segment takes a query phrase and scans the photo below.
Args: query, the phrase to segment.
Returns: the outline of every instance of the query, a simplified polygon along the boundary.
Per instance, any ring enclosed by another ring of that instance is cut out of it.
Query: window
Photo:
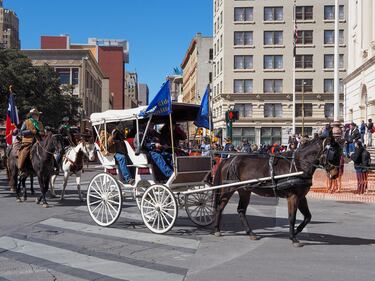
[[[253,69],[253,56],[251,55],[247,55],[243,56],[241,55],[237,55],[235,56],[234,57],[234,69]]]
[[[334,104],[332,103],[326,103],[324,106],[324,113],[326,118],[333,118],[334,116]]]
[[[223,68],[223,58],[220,58],[220,74],[222,72]]]
[[[209,60],[212,60],[213,58],[213,49],[211,49],[213,48],[209,49]]]
[[[64,85],[69,84],[71,84],[70,77],[70,69],[68,68],[56,68],[55,70],[59,77],[60,83],[60,84]]]
[[[265,103],[264,106],[264,117],[282,117],[282,104],[280,103]]]
[[[333,93],[334,91],[334,79],[324,79],[324,93]],[[343,81],[341,78],[339,81],[339,93],[343,93],[344,91],[344,86]]]
[[[281,55],[265,55],[264,58],[264,69],[283,69],[283,56]]]
[[[296,106],[295,117],[302,117],[302,107],[304,110],[303,109],[304,115],[304,117],[311,117],[313,116],[312,111],[313,113],[312,104],[313,103],[304,103],[303,106],[299,103],[297,103]]]
[[[313,18],[313,6],[297,6],[296,9],[296,20],[312,20]]]
[[[264,79],[264,93],[282,93],[283,91],[283,80],[281,79]]]
[[[72,68],[72,85],[78,85],[79,79],[79,69],[77,68]]]
[[[234,45],[253,45],[253,32],[251,31],[247,31],[243,32],[234,32]]]
[[[279,127],[275,127],[271,128],[261,128],[261,142],[262,144],[271,145],[275,143],[280,144],[281,144],[281,128]]]
[[[297,42],[295,43],[303,45],[308,44],[313,44],[313,31],[311,30],[299,30],[301,31],[297,31]]]
[[[283,7],[265,7],[264,10],[264,21],[282,21],[283,19]]]
[[[324,20],[334,20],[335,18],[335,6],[333,5],[326,5],[328,6],[324,6]],[[345,5],[340,5],[339,8],[339,20],[343,20],[345,19],[344,6]]]
[[[253,8],[251,7],[237,7],[239,8],[234,8],[234,21],[238,22],[249,21],[253,21]]]
[[[324,68],[327,69],[333,69],[334,67],[334,55],[332,54],[328,54],[324,55]],[[341,54],[339,56],[339,68],[343,68],[345,67],[344,62],[344,56],[345,55]]]
[[[232,134],[233,140],[233,145],[237,146],[238,145],[239,145],[244,138],[246,138],[250,144],[255,143],[255,128],[251,127],[249,128],[233,128]]]
[[[295,67],[298,69],[308,69],[313,68],[313,55],[296,55],[295,63]]]
[[[305,135],[312,136],[313,128],[311,127],[304,127],[303,130],[303,134]],[[298,134],[302,134],[302,127],[296,127],[296,129],[295,133]]]
[[[281,31],[265,31],[264,34],[264,45],[282,45],[283,43],[283,32]]]
[[[237,79],[235,80],[234,81],[234,93],[252,93],[253,91],[253,80],[247,79]]]
[[[298,92],[312,92],[313,90],[313,80],[311,79],[296,79],[295,82],[295,91]]]
[[[223,35],[221,35],[220,38],[220,51],[222,49],[223,45]]]
[[[252,104],[235,104],[234,106],[234,110],[239,112],[239,117],[251,117],[252,115]]]
[[[324,33],[324,44],[334,44],[335,37],[334,34],[334,30],[325,30]],[[339,30],[339,44],[343,45],[344,43],[345,45],[344,38],[344,30]]]

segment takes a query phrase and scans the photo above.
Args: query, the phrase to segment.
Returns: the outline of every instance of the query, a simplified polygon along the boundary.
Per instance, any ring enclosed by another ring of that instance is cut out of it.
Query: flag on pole
[[[153,114],[152,115],[166,116],[172,113],[172,106],[170,90],[170,81],[168,80],[169,81],[165,82],[160,90],[154,98],[150,103],[144,112],[141,113],[141,117],[142,116]]]
[[[15,105],[14,96],[10,87],[8,98],[8,106],[6,118],[6,141],[8,145],[12,145],[12,135],[13,131],[17,126],[19,123],[19,121],[17,109]]]
[[[209,116],[210,112],[209,107],[209,97],[210,89],[208,85],[205,92],[205,93],[202,99],[199,111],[196,119],[194,122],[194,124],[198,127],[209,129],[210,129],[210,120]]]

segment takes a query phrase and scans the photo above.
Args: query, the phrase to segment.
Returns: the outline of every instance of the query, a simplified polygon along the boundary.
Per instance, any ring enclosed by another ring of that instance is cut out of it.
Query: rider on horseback
[[[73,140],[71,129],[71,125],[69,123],[70,120],[69,117],[65,116],[62,120],[63,122],[59,128],[58,130],[59,134],[61,134],[63,138],[64,149],[67,147],[75,144]]]
[[[40,140],[45,133],[43,124],[39,121],[40,113],[36,108],[32,108],[29,113],[27,118],[22,125],[20,133],[22,137],[21,146],[19,153],[18,162],[18,167],[20,171],[20,175],[25,173],[25,166],[26,160],[30,158],[30,154],[31,148],[33,144],[36,140]]]

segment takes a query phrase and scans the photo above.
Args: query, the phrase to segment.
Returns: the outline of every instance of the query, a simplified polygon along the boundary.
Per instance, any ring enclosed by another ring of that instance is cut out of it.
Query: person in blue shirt
[[[366,131],[366,125],[363,119],[360,126],[360,136],[362,144],[364,144],[364,139]]]

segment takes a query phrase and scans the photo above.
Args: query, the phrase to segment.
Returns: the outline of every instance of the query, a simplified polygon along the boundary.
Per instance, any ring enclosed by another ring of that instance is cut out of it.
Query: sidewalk
[[[354,194],[357,188],[357,183],[355,171],[352,163],[350,163],[345,165],[344,173],[342,179],[342,187],[340,191],[341,192],[329,193],[326,186],[327,184],[327,179],[325,171],[321,170],[317,170],[314,175],[313,182],[313,187],[306,197],[320,200],[347,201],[367,203],[375,203],[375,180],[369,175],[368,189],[368,193],[361,195]]]

